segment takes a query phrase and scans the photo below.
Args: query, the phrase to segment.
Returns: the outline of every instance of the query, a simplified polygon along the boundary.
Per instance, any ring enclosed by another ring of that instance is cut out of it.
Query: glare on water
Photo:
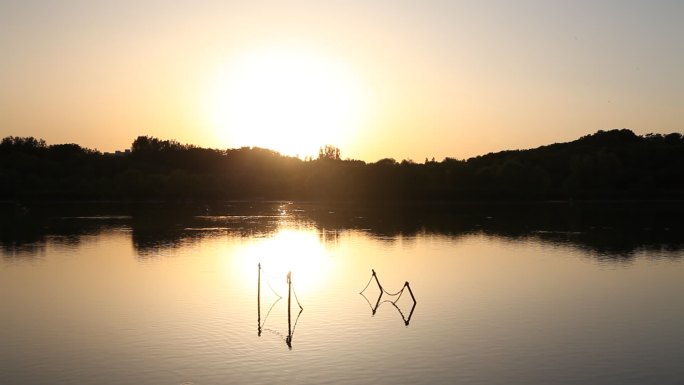
[[[36,219],[37,225],[4,227],[0,265],[0,384],[84,383],[113,384],[338,383],[373,384],[432,383],[673,383],[684,376],[679,358],[684,357],[684,337],[679,329],[684,322],[682,238],[674,227],[669,238],[633,235],[612,243],[598,239],[598,233],[544,229],[515,233],[518,223],[485,218],[459,222],[461,213],[445,219],[431,217],[401,222],[385,213],[349,213],[306,205],[263,204],[249,208],[227,206],[215,214],[191,210],[169,217],[164,209],[152,215],[50,215]]]

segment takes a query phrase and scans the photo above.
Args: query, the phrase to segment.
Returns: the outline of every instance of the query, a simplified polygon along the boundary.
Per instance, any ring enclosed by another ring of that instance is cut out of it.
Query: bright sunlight
[[[330,268],[330,260],[316,230],[283,229],[273,235],[265,238],[256,239],[243,247],[239,257],[235,259],[239,266],[230,266],[227,270],[239,275],[237,279],[246,280],[246,284],[253,282],[248,278],[256,274],[257,265],[261,263],[265,274],[272,284],[284,290],[287,273],[291,272],[299,294],[313,291],[328,278]]]
[[[227,147],[257,146],[276,150],[283,154],[302,157],[316,155],[321,145],[330,144],[342,147],[351,142],[355,133],[364,120],[364,114],[367,109],[368,94],[357,75],[344,63],[329,57],[295,49],[273,48],[253,51],[235,58],[223,68],[211,87],[209,106],[209,114],[218,136]]]

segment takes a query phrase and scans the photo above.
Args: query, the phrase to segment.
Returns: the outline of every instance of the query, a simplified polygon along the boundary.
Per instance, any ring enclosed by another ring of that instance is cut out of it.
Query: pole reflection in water
[[[286,343],[291,350],[292,346],[292,340],[297,323],[300,316],[303,310],[303,308],[297,297],[293,287],[292,288],[291,272],[288,272],[287,276],[288,290],[288,335],[286,338]],[[293,327],[291,321],[291,294],[294,294],[295,299],[300,309],[298,313]]]
[[[370,307],[373,316],[376,314],[377,310],[381,304],[388,303],[392,304],[398,311],[405,325],[408,326],[414,312],[417,302],[413,292],[407,280],[401,290],[395,293],[391,293],[385,290],[381,284],[374,269],[372,269],[372,274],[367,284],[359,294],[366,300]],[[413,302],[412,306],[408,314],[408,318],[401,309],[397,304],[397,303],[403,294],[405,290],[407,290]],[[364,293],[368,288],[374,278],[380,291],[375,305],[373,305]],[[397,297],[393,300],[389,299],[382,300],[384,294],[390,297]]]
[[[261,336],[263,328],[272,310],[275,306],[282,298],[273,288],[271,284],[267,279],[267,283],[272,292],[278,297],[271,305],[262,323],[261,318],[261,272],[262,270],[260,262],[258,265],[258,284],[257,299],[258,327],[257,331],[259,336]]]
[[[287,315],[288,329],[287,336],[284,338],[288,348],[292,349],[292,342],[297,323],[303,311],[303,307],[298,299],[292,283],[291,272],[288,272],[287,277],[288,290]],[[273,287],[267,277],[264,277],[269,288],[278,297],[271,305],[262,322],[261,317],[261,286],[262,268],[259,262],[258,267],[257,294],[257,335],[261,336],[263,330],[271,331],[273,333],[282,337],[282,334],[274,330],[265,328],[266,321],[274,307],[282,298]],[[292,296],[294,296],[296,303],[299,307],[299,311],[293,324],[292,320],[292,313],[291,309],[292,303]]]

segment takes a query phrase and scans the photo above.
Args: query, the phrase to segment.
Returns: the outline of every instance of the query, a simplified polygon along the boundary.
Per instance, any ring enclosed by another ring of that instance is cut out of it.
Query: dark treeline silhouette
[[[250,200],[403,201],[554,200],[684,199],[684,138],[680,133],[637,135],[627,129],[598,132],[567,143],[559,143],[528,150],[503,151],[463,160],[447,158],[439,162],[426,160],[422,163],[385,159],[372,163],[355,160],[342,160],[339,149],[332,146],[322,147],[318,159],[305,161],[262,148],[245,148],[222,150],[201,148],[172,141],[142,136],[133,141],[130,153],[104,154],[72,144],[47,145],[44,141],[33,138],[5,137],[0,144],[0,200],[167,200],[188,199]]]

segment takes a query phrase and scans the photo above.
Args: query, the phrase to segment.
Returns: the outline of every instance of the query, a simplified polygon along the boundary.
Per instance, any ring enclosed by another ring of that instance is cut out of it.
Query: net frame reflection
[[[359,293],[367,302],[374,317],[381,304],[388,303],[392,304],[398,311],[406,327],[409,326],[410,322],[415,310],[417,303],[417,301],[408,281],[407,280],[398,292],[392,293],[388,292],[382,285],[374,269],[372,269],[372,274],[366,286]],[[413,304],[408,314],[407,318],[397,303],[406,289],[410,294]],[[375,305],[374,306],[364,293],[368,288],[373,280],[374,278],[380,291]],[[393,300],[388,299],[382,300],[384,295],[397,298]]]
[[[287,307],[288,311],[287,318],[288,325],[287,330],[288,330],[287,334],[284,338],[285,342],[289,349],[292,349],[292,342],[298,321],[303,311],[303,307],[297,296],[292,283],[291,272],[287,272],[287,278],[288,292]],[[272,286],[266,275],[264,275],[267,284],[272,292],[278,297],[271,305],[262,322],[261,317],[261,289],[262,267],[260,262],[258,266],[257,293],[257,336],[261,336],[264,330],[273,332],[273,333],[282,337],[282,334],[273,329],[269,329],[265,327],[266,322],[273,309],[279,301],[283,298]],[[299,310],[293,324],[292,320],[292,299],[293,295]]]

